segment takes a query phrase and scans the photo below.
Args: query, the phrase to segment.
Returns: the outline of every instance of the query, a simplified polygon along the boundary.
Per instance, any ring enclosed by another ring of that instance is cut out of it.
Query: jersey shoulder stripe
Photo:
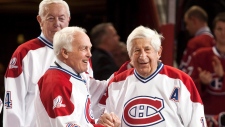
[[[190,76],[185,73],[182,71],[176,68],[170,66],[164,65],[164,67],[160,72],[160,74],[167,75],[167,76],[176,80],[177,78],[177,80],[181,80],[184,85],[185,85],[191,96],[191,100],[194,102],[198,102],[202,104],[202,101],[199,95],[196,87],[193,81]]]
[[[38,82],[38,86],[40,94],[40,98],[42,103],[45,108],[46,111],[51,118],[55,118],[58,116],[62,116],[71,114],[74,110],[75,107],[69,99],[70,99],[72,91],[72,82],[70,82],[71,75],[57,69],[50,69],[46,71],[46,72],[40,79]],[[61,110],[66,110],[63,114],[61,111]],[[57,104],[58,104],[59,107],[57,109]],[[52,101],[53,101],[53,103],[49,103]],[[54,102],[56,101],[59,103],[56,103]],[[66,106],[66,108],[61,106]],[[66,112],[67,114],[64,113]]]
[[[128,76],[134,74],[134,68],[130,68],[132,69],[127,69],[129,70],[124,71],[112,78],[109,82],[110,85],[112,82],[117,82],[125,80]]]
[[[68,74],[74,78],[83,82],[86,83],[85,80],[82,79],[81,76],[71,72],[63,68],[55,66],[50,66],[49,70],[55,70],[53,69],[59,70],[63,72]]]
[[[8,77],[17,77],[22,73],[23,67],[22,69],[23,65],[22,62],[24,58],[28,53],[29,51],[38,49],[43,47],[47,45],[39,39],[37,38],[30,40],[24,43],[19,46],[18,47],[15,51],[12,56],[6,72],[5,75],[6,79]]]

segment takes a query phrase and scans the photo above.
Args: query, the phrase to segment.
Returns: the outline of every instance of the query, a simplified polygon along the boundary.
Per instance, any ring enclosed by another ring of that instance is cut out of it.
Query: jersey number
[[[12,108],[12,104],[11,95],[11,91],[7,91],[5,97],[5,105],[6,109]]]

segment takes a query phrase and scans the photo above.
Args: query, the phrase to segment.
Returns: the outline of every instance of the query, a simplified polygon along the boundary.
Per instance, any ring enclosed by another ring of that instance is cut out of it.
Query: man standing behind
[[[190,35],[194,37],[189,40],[187,44],[186,48],[183,54],[180,65],[179,66],[180,69],[188,74],[190,74],[192,70],[192,68],[188,66],[191,60],[191,56],[193,52],[202,47],[210,47],[214,45],[213,36],[207,23],[208,19],[208,15],[207,14],[201,7],[197,6],[193,6],[189,9],[188,9],[186,13],[185,12],[184,20],[186,24],[186,28]]]
[[[90,34],[91,40],[93,44],[94,49],[92,53],[92,65],[94,74],[94,78],[100,80],[105,80],[109,78],[113,73],[119,69],[114,60],[112,54],[115,49],[116,49],[119,42],[119,37],[114,27],[111,23],[102,23],[97,25],[92,29]]]
[[[43,0],[39,6],[39,12],[37,18],[41,28],[42,32],[40,36],[34,39],[28,41],[18,47],[13,54],[5,75],[5,93],[4,106],[3,123],[4,127],[36,127],[36,118],[34,108],[34,100],[36,92],[36,86],[39,79],[49,67],[51,63],[55,60],[52,44],[54,33],[69,25],[70,17],[70,13],[68,4],[62,0]]]

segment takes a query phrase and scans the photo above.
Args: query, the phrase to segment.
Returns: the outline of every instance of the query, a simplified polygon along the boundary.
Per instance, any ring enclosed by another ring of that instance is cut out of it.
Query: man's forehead
[[[148,46],[152,46],[151,45],[150,41],[152,40],[140,38],[136,38],[138,39],[134,39],[132,45],[133,47],[138,46],[146,46],[144,47]]]
[[[53,16],[54,17],[66,17],[66,14],[57,14],[51,13],[47,13],[46,16],[47,17]]]
[[[46,6],[45,10],[45,14],[46,16],[50,15],[55,16],[55,15],[60,16],[64,16],[68,15],[67,9],[66,9],[65,5],[57,3],[52,3],[54,4],[51,4],[47,6]]]

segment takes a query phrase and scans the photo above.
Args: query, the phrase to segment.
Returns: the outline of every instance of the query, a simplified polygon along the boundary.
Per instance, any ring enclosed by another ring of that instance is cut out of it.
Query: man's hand
[[[102,115],[100,117],[98,121],[98,124],[101,124],[105,126],[106,127],[119,127],[121,123],[118,117],[112,112],[113,113],[105,113]]]
[[[221,63],[221,62],[216,55],[215,57],[214,55],[212,63],[214,71],[218,77],[219,76],[221,79],[224,75],[223,67]]]
[[[203,70],[199,67],[198,66],[199,78],[200,80],[203,84],[208,85],[210,84],[212,80],[212,76],[210,72],[205,70]]]
[[[121,122],[117,115],[112,112],[110,113],[113,119],[114,127],[120,127],[121,123]]]

